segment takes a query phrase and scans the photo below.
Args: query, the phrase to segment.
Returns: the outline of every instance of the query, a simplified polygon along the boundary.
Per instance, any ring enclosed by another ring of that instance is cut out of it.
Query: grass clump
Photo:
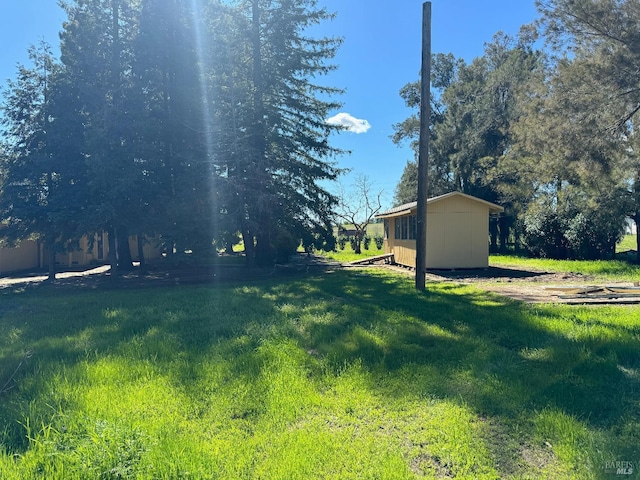
[[[0,394],[0,479],[169,478],[275,479],[282,478],[474,478],[606,478],[605,462],[639,459],[638,383],[640,379],[640,309],[636,307],[586,307],[528,306],[464,286],[430,283],[427,293],[416,292],[410,279],[381,272],[338,271],[314,277],[262,282],[248,285],[188,286],[179,288],[77,293],[43,289],[38,292],[3,295],[0,316],[0,379],[7,379],[26,351],[33,352],[15,378],[15,387]]]

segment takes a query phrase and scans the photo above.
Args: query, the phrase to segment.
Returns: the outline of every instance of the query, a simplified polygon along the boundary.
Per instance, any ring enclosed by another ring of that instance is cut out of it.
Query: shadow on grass
[[[569,308],[531,307],[501,297],[460,286],[431,284],[425,294],[416,293],[406,279],[386,276],[351,275],[338,272],[308,283],[307,291],[296,291],[295,284],[277,287],[280,300],[304,306],[309,298],[322,299],[323,314],[331,313],[332,322],[310,321],[300,329],[299,341],[309,351],[316,351],[329,360],[335,369],[359,359],[371,370],[392,372],[413,367],[428,366],[433,375],[422,384],[407,385],[405,392],[409,395],[460,398],[481,414],[496,415],[516,415],[521,411],[555,407],[596,427],[611,427],[624,417],[636,413],[640,387],[636,370],[640,365],[640,327],[597,322],[597,310],[593,310],[593,322],[573,321]],[[599,326],[602,332],[593,332]]]
[[[567,307],[529,306],[468,287],[446,284],[429,284],[427,293],[416,292],[406,276],[337,271],[302,279],[257,282],[250,285],[203,286],[81,293],[74,295],[52,291],[25,298],[4,296],[0,316],[0,384],[26,350],[33,351],[33,361],[20,375],[39,374],[34,365],[70,365],[107,355],[120,356],[129,361],[152,358],[158,371],[174,371],[173,382],[192,395],[199,395],[202,360],[214,353],[227,362],[229,379],[243,377],[249,385],[258,381],[268,360],[260,349],[265,341],[283,339],[297,343],[303,351],[307,368],[314,374],[326,369],[337,376],[346,365],[360,363],[372,374],[370,388],[383,397],[412,399],[439,398],[466,404],[479,414],[516,421],[528,412],[558,409],[598,429],[617,431],[639,414],[640,326],[599,321],[597,308],[579,318]],[[36,381],[3,396],[16,395],[2,417],[15,423],[32,397],[44,394]],[[251,405],[234,413],[240,420],[261,412]],[[24,439],[15,441],[27,449]],[[176,358],[185,360],[175,368]],[[631,430],[640,436],[637,424]]]
[[[517,278],[524,279],[536,277],[547,274],[547,272],[531,270],[526,270],[515,268],[507,268],[491,266],[490,267],[479,269],[433,270],[428,270],[428,273],[433,274],[439,277],[451,279],[468,278],[498,279],[509,278]]]

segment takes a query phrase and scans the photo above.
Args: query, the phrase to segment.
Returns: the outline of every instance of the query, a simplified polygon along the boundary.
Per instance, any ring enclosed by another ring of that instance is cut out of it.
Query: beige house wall
[[[159,245],[159,242],[153,239],[145,241],[143,248],[143,253],[145,260],[159,259],[162,255],[162,251]],[[139,261],[140,259],[138,253],[138,241],[136,236],[129,237],[129,246],[133,261]]]
[[[101,233],[103,253],[102,258],[99,254],[99,250],[100,244],[98,235],[94,236],[93,246],[90,246],[89,238],[85,236],[80,239],[79,244],[79,249],[70,252],[57,254],[55,264],[68,267],[79,266],[85,266],[93,264],[106,263],[108,256],[108,237],[106,233]],[[48,257],[44,254],[42,263],[43,267],[48,265]]]
[[[31,240],[25,240],[15,247],[0,247],[0,274],[6,274],[19,271],[33,270],[49,266],[48,256],[38,241]],[[93,264],[102,264],[108,262],[108,234],[102,233],[102,243],[99,243],[97,234],[91,247],[88,237],[83,237],[79,243],[79,249],[71,252],[56,255],[56,264],[63,267],[86,266]],[[162,253],[157,242],[152,241],[144,243],[143,251],[146,260],[150,260],[160,258]],[[129,244],[133,261],[139,261],[138,254],[137,237],[130,237]],[[103,248],[101,256],[98,248]]]
[[[12,272],[37,268],[39,264],[39,245],[37,241],[33,240],[25,240],[15,247],[0,247],[0,274],[4,274]]]
[[[489,245],[489,219],[490,205],[467,196],[452,196],[429,204],[427,210],[427,243],[426,262],[427,268],[440,269],[483,268],[488,267]],[[403,240],[395,239],[395,222],[406,216],[415,215],[415,208],[411,213],[406,213],[384,219],[389,223],[384,245],[385,253],[393,253],[396,263],[415,268],[416,262],[416,240]]]
[[[70,267],[75,266],[84,266],[93,264],[108,263],[109,250],[108,237],[107,233],[102,233],[102,241],[100,244],[97,234],[94,238],[93,246],[90,248],[88,237],[83,237],[80,241],[80,249],[70,252],[56,255],[56,264]],[[146,260],[150,260],[160,258],[162,253],[157,242],[152,240],[144,243],[143,252]],[[133,236],[129,238],[129,247],[133,261],[139,261],[138,252],[137,237]],[[46,257],[43,261],[43,265],[48,265]],[[100,247],[102,250],[102,256],[99,251]]]

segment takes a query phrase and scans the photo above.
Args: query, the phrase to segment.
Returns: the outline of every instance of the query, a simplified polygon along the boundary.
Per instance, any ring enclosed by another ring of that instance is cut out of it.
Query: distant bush
[[[531,254],[537,257],[561,259],[567,258],[568,250],[567,239],[563,236],[566,229],[566,222],[557,212],[554,205],[549,202],[538,202],[530,206],[523,219],[524,229],[522,241]]]
[[[375,235],[373,239],[377,249],[380,250],[383,248],[384,241],[384,237],[381,235]]]
[[[357,238],[354,236],[350,236],[349,239],[350,244],[353,251],[355,252],[357,248]]]
[[[305,253],[309,254],[318,251],[330,252],[336,250],[336,237],[331,233],[321,232],[309,233],[307,232],[302,239],[302,243]]]
[[[571,258],[591,260],[612,258],[615,246],[620,240],[624,232],[623,225],[624,218],[617,219],[609,215],[605,217],[602,212],[595,210],[579,213],[568,221],[568,227],[565,233],[571,254]]]
[[[364,250],[369,250],[369,249],[372,239],[370,236],[365,234],[365,235],[363,238],[363,244]]]
[[[530,205],[523,219],[524,230],[522,239],[524,244],[531,254],[537,257],[560,259],[574,259],[591,260],[612,258],[616,243],[622,238],[624,230],[624,213],[623,209],[583,207],[581,211],[574,206],[565,210],[559,210],[557,205],[547,199],[543,199]]]
[[[290,256],[294,254],[300,244],[300,239],[284,229],[280,229],[273,241],[273,249],[275,253],[277,263],[288,263]]]
[[[324,244],[322,246],[322,250],[325,252],[331,252],[336,250],[336,240],[335,236],[332,234],[325,238]]]
[[[343,235],[340,235],[338,238],[338,245],[340,250],[344,250],[347,242],[349,238]]]

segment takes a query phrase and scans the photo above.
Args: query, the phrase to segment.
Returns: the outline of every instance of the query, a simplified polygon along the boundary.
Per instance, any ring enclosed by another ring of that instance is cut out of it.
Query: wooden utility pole
[[[425,291],[427,236],[427,204],[428,196],[427,192],[430,134],[430,124],[431,116],[430,93],[431,57],[431,2],[424,2],[423,7],[423,25],[422,32],[423,36],[422,55],[421,83],[420,120],[419,154],[418,163],[418,187],[417,210],[416,255],[416,267],[415,288],[419,291]]]

